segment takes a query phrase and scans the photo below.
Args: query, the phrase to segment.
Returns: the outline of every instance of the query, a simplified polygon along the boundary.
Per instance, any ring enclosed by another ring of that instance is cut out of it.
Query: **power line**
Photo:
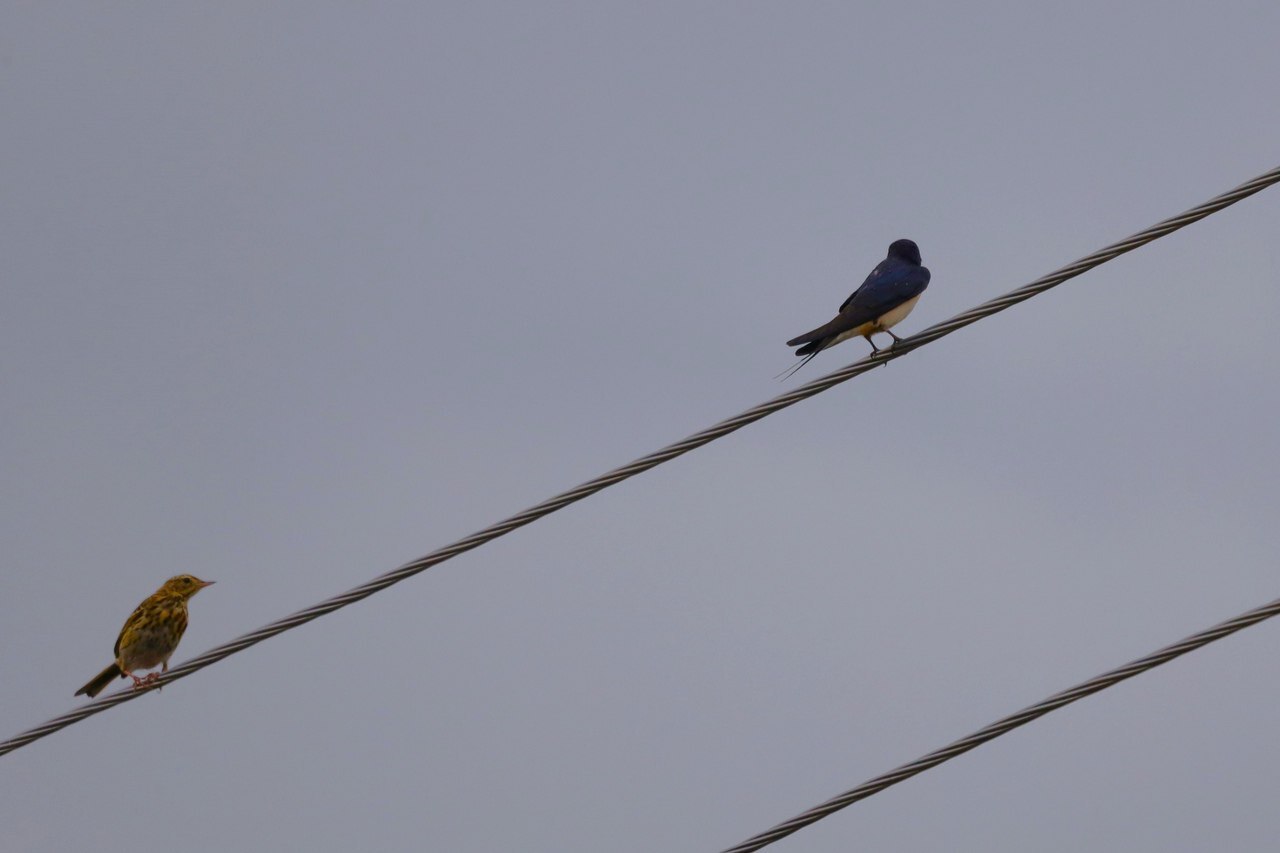
[[[469,536],[375,578],[358,587],[209,650],[162,675],[154,684],[159,687],[182,678],[248,647],[348,605],[563,508],[593,494],[733,432],[760,419],[893,360],[987,316],[993,315],[1108,261],[1210,215],[1280,181],[1280,166],[1196,207],[1098,251],[1022,287],[987,302],[858,361],[749,410],[551,498]],[[127,689],[82,706],[1,743],[0,756],[111,707],[133,699],[145,692]]]
[[[1280,598],[1268,604],[1247,612],[1045,699],[929,754],[870,780],[826,802],[722,852],[727,853],[749,853],[763,848],[835,812],[962,754],[1048,713],[1176,658],[1235,632],[1280,614]]]

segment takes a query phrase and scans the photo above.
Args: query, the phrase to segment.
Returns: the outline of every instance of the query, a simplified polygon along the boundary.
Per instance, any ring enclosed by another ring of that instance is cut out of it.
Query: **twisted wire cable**
[[[1280,598],[1138,659],[1056,694],[918,759],[872,779],[799,815],[722,852],[725,853],[748,853],[759,850],[835,812],[960,755],[1048,713],[1176,658],[1235,632],[1280,614]]]
[[[980,305],[880,351],[648,455],[584,483],[371,580],[362,585],[209,650],[168,671],[152,684],[157,687],[176,681],[255,644],[355,602],[647,470],[729,434],[760,419],[904,355],[987,316],[993,315],[1112,259],[1221,210],[1280,181],[1280,166],[1196,207],[1098,251],[1022,287]],[[146,692],[127,689],[89,703],[1,743],[0,756]]]

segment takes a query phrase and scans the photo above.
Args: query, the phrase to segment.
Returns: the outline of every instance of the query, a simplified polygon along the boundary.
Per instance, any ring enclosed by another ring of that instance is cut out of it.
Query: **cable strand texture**
[[[722,853],[749,853],[763,848],[831,814],[933,767],[943,763],[1057,709],[1172,660],[1180,656],[1280,613],[1280,598],[1267,604],[1214,626],[1054,695],[991,724],[942,748],[870,780],[735,846],[727,849]]]
[[[893,348],[880,351],[659,450],[562,493],[352,589],[209,650],[171,669],[153,683],[158,687],[180,679],[255,644],[355,602],[600,491],[726,435],[767,416],[871,370],[968,325],[1017,304],[1112,259],[1229,206],[1280,181],[1280,166],[1227,192],[1019,288],[896,343]],[[149,692],[125,689],[80,707],[0,743],[0,757],[76,722]]]

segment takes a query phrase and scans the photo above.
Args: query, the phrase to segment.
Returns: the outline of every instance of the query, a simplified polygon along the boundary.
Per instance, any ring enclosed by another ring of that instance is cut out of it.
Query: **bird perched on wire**
[[[906,317],[914,307],[930,280],[930,271],[921,265],[921,256],[916,243],[908,239],[898,239],[889,246],[887,257],[873,269],[864,282],[840,307],[838,315],[828,323],[788,341],[786,346],[799,346],[795,354],[806,358],[785,375],[789,375],[803,366],[819,352],[852,337],[863,336],[871,345],[874,353],[879,351],[871,336],[877,332],[887,332],[897,343],[901,340],[889,330]]]
[[[152,672],[142,679],[134,672],[160,666],[166,672],[169,658],[175,651],[188,623],[187,601],[196,593],[215,582],[201,580],[189,574],[182,574],[170,578],[154,593],[140,604],[126,620],[114,647],[115,661],[74,694],[95,697],[116,677],[132,677],[135,689],[159,678],[159,673]]]

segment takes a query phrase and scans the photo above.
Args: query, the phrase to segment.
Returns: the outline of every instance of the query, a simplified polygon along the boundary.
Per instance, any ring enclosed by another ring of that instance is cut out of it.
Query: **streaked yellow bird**
[[[171,577],[153,594],[141,603],[126,620],[114,647],[115,661],[74,694],[95,697],[116,677],[132,677],[135,689],[159,678],[159,673],[151,672],[145,678],[135,675],[136,671],[162,667],[162,671],[167,671],[168,660],[175,651],[188,624],[187,602],[195,593],[215,582],[202,580],[188,574]]]

